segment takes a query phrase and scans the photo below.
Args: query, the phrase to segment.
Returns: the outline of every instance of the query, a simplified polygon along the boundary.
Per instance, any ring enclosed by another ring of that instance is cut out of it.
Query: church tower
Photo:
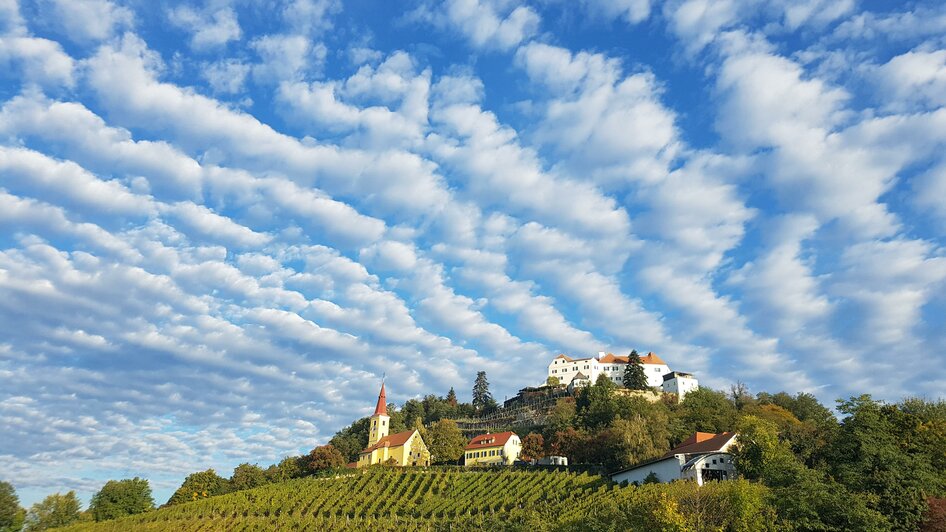
[[[384,383],[383,381],[374,414],[370,418],[370,425],[368,446],[370,447],[389,434],[389,416],[387,415]]]

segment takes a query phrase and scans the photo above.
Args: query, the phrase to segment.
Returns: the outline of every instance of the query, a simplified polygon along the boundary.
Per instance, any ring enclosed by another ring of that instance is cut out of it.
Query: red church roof
[[[386,399],[384,383],[382,384],[375,411],[373,415],[387,415],[386,406]]]
[[[416,431],[416,429],[413,429],[383,437],[376,443],[362,450],[361,453],[368,453],[376,449],[387,447],[394,447],[403,446]]]

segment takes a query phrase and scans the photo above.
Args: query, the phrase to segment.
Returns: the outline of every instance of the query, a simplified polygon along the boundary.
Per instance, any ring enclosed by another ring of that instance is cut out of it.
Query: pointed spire
[[[387,416],[386,403],[386,397],[384,383],[382,379],[382,383],[375,411],[373,415],[383,415]]]

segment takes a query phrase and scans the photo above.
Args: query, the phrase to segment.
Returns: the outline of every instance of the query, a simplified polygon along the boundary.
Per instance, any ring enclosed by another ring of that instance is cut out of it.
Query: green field
[[[529,529],[525,519],[543,515],[546,523],[563,523],[580,519],[594,499],[615,489],[599,476],[541,471],[465,471],[453,469],[373,469],[330,478],[306,478],[199,500],[117,520],[71,526],[63,530],[96,532],[138,530],[149,531],[284,530],[472,530],[487,527],[502,529]]]

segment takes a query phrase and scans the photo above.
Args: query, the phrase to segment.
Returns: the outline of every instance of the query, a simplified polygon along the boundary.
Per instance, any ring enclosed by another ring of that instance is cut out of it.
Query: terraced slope
[[[523,509],[540,509],[550,522],[567,522],[579,519],[595,498],[611,489],[601,477],[557,472],[513,471],[466,471],[450,469],[418,469],[396,470],[378,468],[338,477],[300,479],[160,509],[152,512],[117,520],[73,526],[64,530],[96,532],[138,530],[146,531],[289,530],[454,530],[525,528]]]

